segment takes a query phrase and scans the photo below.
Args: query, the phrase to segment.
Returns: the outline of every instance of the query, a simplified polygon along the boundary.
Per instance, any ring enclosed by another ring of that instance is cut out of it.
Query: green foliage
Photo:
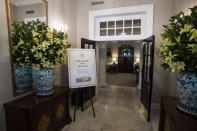
[[[15,66],[33,66],[34,69],[39,69],[43,67],[52,68],[54,68],[62,64],[66,61],[66,49],[70,47],[71,46],[67,44],[67,34],[64,33],[60,31],[50,29],[46,24],[41,22],[38,19],[37,21],[33,21],[26,23],[23,22],[18,24],[14,23],[13,26],[12,40],[13,54],[14,62]]]
[[[197,6],[192,7],[194,8],[190,8],[191,12],[190,15],[186,15],[182,12],[170,18],[170,24],[166,25],[164,25],[164,30],[163,34],[161,34],[162,39],[159,50],[159,56],[162,60],[162,66],[165,70],[173,72],[175,71],[196,72],[197,72]]]
[[[33,36],[31,30],[35,29],[34,22],[30,22],[26,23],[22,22],[19,24],[14,22],[12,26],[13,26],[12,37],[12,41],[13,55],[13,59],[15,66],[31,66],[32,61],[31,60],[31,54],[29,52],[32,47],[32,42]]]

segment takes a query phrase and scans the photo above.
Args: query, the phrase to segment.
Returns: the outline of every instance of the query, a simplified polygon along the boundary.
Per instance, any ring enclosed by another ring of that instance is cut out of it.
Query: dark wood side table
[[[69,114],[69,100],[68,102],[69,94],[69,89],[65,87],[59,86],[55,86],[55,92],[53,95],[49,96],[43,96],[45,97],[38,96],[34,93],[26,96],[7,103],[3,106],[5,106],[6,116],[6,121],[7,131],[60,131],[65,125],[70,123],[71,122],[71,118]]]
[[[161,105],[160,116],[159,127],[159,131],[197,131],[197,117],[195,116],[190,115],[181,111],[176,107],[178,103],[178,98],[174,97],[171,97],[165,96],[161,98]]]

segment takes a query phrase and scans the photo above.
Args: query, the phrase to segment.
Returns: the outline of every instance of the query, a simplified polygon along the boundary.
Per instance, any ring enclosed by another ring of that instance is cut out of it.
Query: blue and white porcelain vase
[[[16,68],[15,66],[14,72],[16,87],[16,92],[20,93],[23,92],[24,92],[31,89],[32,87],[33,80],[32,79],[32,68],[30,67],[25,67],[17,66]]]
[[[37,95],[41,96],[45,96],[52,95],[54,93],[53,86],[55,81],[56,75],[56,70],[51,68],[42,68],[38,70],[34,70],[33,68],[32,75],[33,79],[35,86],[36,84],[37,90]]]
[[[176,80],[176,84],[179,97],[179,105],[177,107],[181,110],[188,113],[193,115],[197,115],[197,74],[187,73],[181,73],[177,76]]]

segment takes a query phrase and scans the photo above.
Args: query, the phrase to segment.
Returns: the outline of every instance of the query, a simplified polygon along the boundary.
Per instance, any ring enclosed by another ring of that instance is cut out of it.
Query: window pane
[[[133,35],[140,35],[141,33],[141,28],[133,28]]]
[[[106,36],[107,35],[107,31],[105,30],[100,30],[100,36]]]
[[[116,27],[123,27],[123,21],[116,21]]]
[[[108,29],[108,36],[114,36],[115,34],[115,29]]]
[[[134,20],[133,21],[133,26],[141,26],[141,19],[136,19]]]
[[[148,55],[152,54],[151,53],[152,42],[150,42],[149,45]]]
[[[85,44],[85,49],[88,49],[88,44]]]
[[[107,28],[107,22],[100,22],[100,28]]]
[[[125,22],[125,27],[131,27],[132,25],[132,20],[127,20],[123,21]]]
[[[115,26],[115,21],[109,21],[108,24],[108,28],[114,28]]]
[[[123,34],[123,29],[116,29],[116,35],[121,35],[122,32]]]
[[[131,31],[132,31],[131,28],[125,28],[125,31],[126,35],[131,35],[132,34]]]
[[[151,60],[151,56],[148,56],[148,67],[150,70]]]

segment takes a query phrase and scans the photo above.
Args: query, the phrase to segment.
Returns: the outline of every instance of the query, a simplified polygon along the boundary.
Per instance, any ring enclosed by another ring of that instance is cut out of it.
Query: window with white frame
[[[141,19],[131,19],[129,20],[124,20],[110,21],[100,22],[100,36],[112,36],[129,35],[141,35]]]
[[[106,39],[110,39],[124,37],[122,38],[133,37],[140,37],[145,34],[144,16],[142,15],[135,15],[131,16],[126,16],[108,17],[98,18],[96,24],[97,29],[96,38]]]
[[[146,38],[152,35],[153,31],[153,13],[154,5],[152,4],[148,4],[146,5],[141,5],[124,7],[116,8],[111,8],[107,9],[90,11],[89,14],[89,39],[99,41],[103,41],[124,40],[141,40]]]

